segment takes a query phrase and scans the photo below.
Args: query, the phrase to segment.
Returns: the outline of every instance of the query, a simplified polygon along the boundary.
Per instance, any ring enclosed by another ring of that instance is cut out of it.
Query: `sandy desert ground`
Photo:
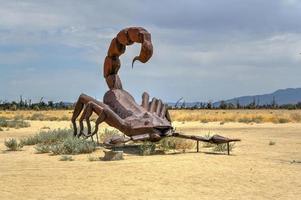
[[[3,143],[6,138],[14,137],[19,138],[34,134],[44,126],[55,128],[69,127],[70,123],[66,121],[31,121],[31,127],[0,132],[0,199],[145,199],[299,199],[301,195],[301,140],[301,123],[290,123],[280,124],[266,123],[256,124],[230,123],[221,124],[217,122],[204,123],[196,122],[179,122],[174,123],[177,129],[189,134],[199,134],[203,135],[209,132],[242,139],[242,142],[238,143],[230,156],[219,154],[210,154],[207,149],[202,148],[200,153],[193,152],[165,155],[141,156],[126,154],[124,160],[107,162],[101,161],[89,162],[86,155],[77,155],[72,157],[76,160],[69,162],[58,161],[60,156],[52,156],[45,154],[36,154],[33,146],[25,146],[22,151],[11,152],[6,151]],[[103,149],[98,149],[92,156],[103,156]],[[276,145],[268,145],[271,140]]]

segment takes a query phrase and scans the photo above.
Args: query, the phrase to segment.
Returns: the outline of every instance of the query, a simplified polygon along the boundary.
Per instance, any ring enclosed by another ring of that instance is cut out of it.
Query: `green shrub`
[[[96,148],[96,143],[95,143],[91,141],[75,137],[73,137],[73,130],[71,129],[55,129],[57,130],[42,131],[37,134],[33,136],[31,136],[21,139],[21,144],[24,145],[38,145],[34,148],[36,149],[37,153],[46,153],[50,152],[54,154],[54,155],[65,154],[76,154],[89,153],[93,152]]]
[[[64,155],[62,156],[61,156],[59,160],[62,161],[72,161],[75,160],[71,157],[73,156]]]
[[[21,128],[30,127],[30,123],[23,120],[16,120],[18,119],[9,120],[2,118],[0,118],[0,127],[13,128],[17,128],[15,129]]]
[[[213,150],[215,152],[226,152],[228,151],[227,144],[228,143],[222,143],[224,144],[219,144],[214,147]],[[235,143],[229,143],[229,152],[231,152],[235,147]]]
[[[142,143],[139,147],[139,154],[144,156],[146,155],[150,155],[155,153],[156,146],[155,144],[151,142],[146,141]]]
[[[35,147],[36,152],[41,154],[45,153],[49,153],[50,151],[51,150],[49,145],[43,144],[37,144]]]
[[[22,139],[21,138],[21,143],[24,145],[34,145],[40,143],[47,144],[51,144],[56,143],[62,141],[67,138],[72,137],[73,137],[73,130],[71,129],[54,129],[56,130],[51,130],[45,131],[43,130],[41,131],[37,134],[33,136],[29,136]]]
[[[78,137],[70,137],[72,138],[67,138],[62,144],[62,153],[65,154],[76,154],[89,153],[93,152],[96,148],[96,144],[94,142],[77,138]]]
[[[24,146],[17,142],[18,141],[14,138],[11,138],[7,140],[6,139],[4,143],[8,150],[11,151],[15,151],[19,150]]]
[[[158,147],[159,149],[164,151],[175,150],[176,146],[175,148],[175,144],[174,140],[175,138],[170,137],[166,137],[162,139],[161,139],[158,144]]]
[[[64,154],[63,149],[63,147],[61,143],[56,143],[58,144],[53,144],[50,146],[50,150],[53,155],[57,155]]]

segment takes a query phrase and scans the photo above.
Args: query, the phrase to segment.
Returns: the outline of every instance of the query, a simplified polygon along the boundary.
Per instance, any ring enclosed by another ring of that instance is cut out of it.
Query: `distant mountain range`
[[[255,101],[257,105],[261,105],[272,104],[273,100],[275,103],[279,105],[290,104],[295,104],[299,102],[301,102],[301,88],[288,88],[286,89],[280,89],[272,93],[268,94],[259,95],[245,96],[238,97],[230,99],[223,101],[226,103],[232,103],[235,105],[238,101],[240,105],[247,105]],[[213,103],[213,106],[216,107],[220,105],[221,101],[220,101]]]
[[[279,105],[290,104],[295,104],[299,102],[301,102],[301,88],[288,88],[286,89],[280,89],[270,94],[254,95],[237,97],[225,100],[224,101],[226,104],[231,103],[235,105],[236,105],[238,101],[241,106],[245,106],[255,101],[256,105],[263,105],[272,104],[273,100],[275,103]],[[206,105],[209,102],[184,102],[183,99],[177,103],[171,102],[166,103],[171,107],[175,107],[177,104],[177,107],[193,107],[197,106],[198,107],[202,104]],[[62,104],[66,106],[70,106],[74,104],[73,103],[67,102],[61,102],[55,104]],[[221,101],[211,103],[213,107],[218,107],[221,103]]]
[[[280,89],[270,94],[254,95],[237,97],[225,100],[223,101],[226,103],[231,103],[235,105],[236,105],[238,101],[241,106],[245,106],[255,101],[256,105],[263,105],[272,104],[274,100],[277,105],[291,104],[295,104],[299,102],[301,102],[301,88],[288,88],[286,89]],[[201,102],[187,102],[183,103],[183,100],[176,105],[179,107],[183,106],[188,107],[200,106]],[[221,101],[216,101],[218,102],[213,102],[213,107],[219,107]],[[168,103],[168,105],[173,107],[177,104],[175,103]],[[206,103],[208,102],[204,102],[202,103]]]

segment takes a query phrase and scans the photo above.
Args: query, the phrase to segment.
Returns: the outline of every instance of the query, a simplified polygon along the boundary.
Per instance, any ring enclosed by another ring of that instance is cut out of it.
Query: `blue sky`
[[[126,53],[121,58],[122,65],[120,75],[125,89],[131,93],[139,102],[143,91],[147,91],[152,95],[167,101],[175,101],[181,97],[188,101],[202,101],[227,99],[232,97],[253,94],[268,93],[280,88],[301,87],[301,21],[301,1],[295,0],[223,0],[135,1],[37,1],[0,1],[0,100],[17,100],[21,94],[26,98],[37,100],[43,97],[47,100],[63,101],[75,101],[81,92],[102,100],[102,98],[107,89],[102,73],[102,64],[111,40],[121,29],[131,26],[142,26],[151,33],[154,47],[154,55],[147,64],[136,63],[134,69],[131,69],[131,59],[139,53],[140,46],[138,44],[128,47]]]

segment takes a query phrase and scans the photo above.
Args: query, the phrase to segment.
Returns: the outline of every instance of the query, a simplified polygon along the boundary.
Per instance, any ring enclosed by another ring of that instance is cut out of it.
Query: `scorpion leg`
[[[126,125],[125,121],[112,111],[110,107],[105,104],[100,102],[96,103],[92,101],[87,104],[85,109],[80,119],[80,123],[81,127],[80,133],[84,135],[85,137],[89,137],[92,136],[97,133],[99,124],[103,122],[105,122],[109,125],[116,128],[122,132],[126,131],[129,127]],[[91,133],[90,117],[94,111],[98,116],[98,118],[95,123],[95,128],[93,132]],[[86,120],[88,129],[88,133],[87,134],[83,133],[83,120]]]
[[[72,121],[74,132],[74,136],[78,135],[77,134],[77,131],[76,120],[80,114],[86,104],[91,101],[97,103],[97,104],[100,103],[100,102],[89,96],[84,94],[81,94],[79,97],[74,109],[71,121]]]

